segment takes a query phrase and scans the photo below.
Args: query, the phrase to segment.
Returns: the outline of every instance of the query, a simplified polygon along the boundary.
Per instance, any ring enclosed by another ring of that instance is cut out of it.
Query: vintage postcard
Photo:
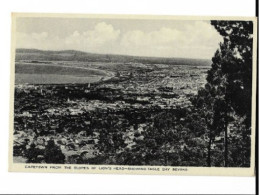
[[[255,18],[238,17],[162,16],[58,14],[46,14],[12,13],[11,85],[9,171],[17,172],[39,172],[131,174],[200,175],[255,176],[255,171],[256,59],[257,26]]]

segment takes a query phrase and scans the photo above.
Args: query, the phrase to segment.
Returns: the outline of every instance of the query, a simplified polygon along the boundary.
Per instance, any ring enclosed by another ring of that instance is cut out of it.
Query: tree
[[[65,157],[60,148],[55,144],[54,140],[49,140],[46,147],[45,146],[44,155],[44,159],[46,163],[59,164],[64,164],[65,160]]]
[[[27,163],[41,163],[43,160],[44,150],[37,148],[35,144],[33,142],[30,146],[30,148],[26,151],[25,156],[27,159]]]
[[[216,93],[215,89],[211,85],[207,83],[204,88],[200,89],[197,96],[191,99],[192,102],[194,106],[194,113],[197,113],[197,117],[195,114],[192,114],[192,117],[196,120],[192,120],[191,123],[192,129],[194,129],[194,126],[198,126],[197,130],[198,129],[208,138],[207,153],[207,165],[209,168],[212,164],[211,159],[211,150],[214,139],[217,133],[217,127],[215,123],[214,116],[215,118],[217,113],[216,113],[214,109],[214,101],[216,96],[215,92]]]
[[[124,161],[128,164],[133,165],[149,165],[180,166],[182,161],[180,153],[181,147],[184,143],[183,138],[181,137],[188,136],[187,128],[180,125],[177,128],[177,124],[184,118],[186,114],[186,110],[181,109],[177,109],[169,111],[163,111],[154,115],[151,123],[145,127],[140,131],[135,127],[134,134],[134,144],[131,148],[130,151],[126,150],[123,154]]]
[[[229,166],[228,162],[229,154],[229,144],[228,127],[231,121],[238,118],[230,117],[236,114],[244,119],[244,123],[247,129],[250,129],[251,121],[251,107],[252,85],[252,62],[253,24],[249,21],[211,21],[211,23],[222,36],[224,39],[223,43],[220,43],[220,48],[216,51],[215,55],[212,59],[212,68],[208,71],[207,82],[205,86],[202,102],[202,107],[206,108],[206,112],[212,112],[210,116],[210,120],[206,120],[210,135],[222,132],[224,133],[224,166]],[[207,100],[209,93],[212,101],[208,102]],[[207,158],[210,163],[210,151]],[[203,118],[207,119],[206,114]],[[244,132],[245,137],[248,135]],[[210,149],[210,141],[209,143],[209,151]]]
[[[245,123],[248,128],[251,124],[251,108],[252,86],[252,62],[253,30],[253,25],[252,21],[211,21],[211,23],[222,36],[223,36],[224,40],[221,50],[223,60],[222,61],[221,70],[223,74],[227,76],[227,86],[229,94],[230,102],[233,109],[241,116],[246,116]]]
[[[236,113],[239,117],[244,117],[244,124],[246,125],[245,132],[249,132],[246,130],[251,128],[251,118],[252,76],[252,57],[253,35],[253,23],[250,21],[212,21],[211,23],[216,29],[224,38],[224,42],[221,48],[222,59],[221,60],[221,70],[225,79],[225,97],[224,99],[227,106],[226,114],[231,111]],[[225,123],[225,166],[228,166],[228,145],[227,126],[229,122],[228,119],[231,118],[227,115]],[[245,133],[243,139],[248,136]],[[246,146],[250,148],[250,145]]]
[[[98,142],[96,145],[96,147],[101,154],[107,157],[109,162],[108,163],[114,164],[120,154],[124,149],[126,145],[124,142],[124,134],[125,132],[121,129],[124,129],[123,126],[119,125],[116,117],[112,114],[108,114],[107,118],[103,120],[98,122],[95,126],[99,125],[98,136]]]

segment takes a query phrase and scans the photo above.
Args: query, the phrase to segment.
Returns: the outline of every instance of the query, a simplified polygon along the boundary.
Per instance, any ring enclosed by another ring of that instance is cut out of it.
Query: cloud
[[[41,46],[43,46],[42,49],[46,49],[44,48],[44,44],[47,40],[48,42],[48,34],[47,32],[37,33],[33,33],[29,34],[23,33],[18,32],[16,35],[16,47],[19,48],[35,48]]]
[[[99,52],[99,49],[117,40],[120,34],[120,30],[115,30],[112,25],[101,22],[96,25],[93,30],[88,31],[81,33],[77,32],[79,31],[73,31],[75,32],[71,35],[65,38],[65,40],[66,48],[70,48],[82,50],[86,51],[90,51]]]
[[[124,48],[125,53],[127,50],[132,55],[158,56],[169,57],[175,56],[176,57],[203,58],[210,58],[214,53],[218,45],[218,43],[222,41],[222,38],[213,27],[209,24],[205,22],[201,21],[197,21],[192,24],[185,25],[182,30],[171,28],[162,27],[161,29],[155,31],[149,32],[145,32],[138,30],[130,31],[123,35],[120,45]]]
[[[73,31],[72,33],[64,37],[59,37],[58,35],[54,35],[50,32],[32,33],[17,33],[17,43],[16,41],[17,48],[33,48],[49,50],[62,50],[71,49],[97,53],[103,53],[122,54],[144,56],[171,57],[204,58],[210,59],[213,55],[222,39],[222,38],[214,28],[214,27],[207,22],[201,21],[195,21],[193,22],[184,23],[181,28],[165,26],[152,31],[147,31],[140,29],[124,31],[117,29],[112,25],[104,22],[97,23],[92,29],[81,32],[78,30]]]
[[[95,52],[99,52],[101,48],[106,48],[110,44],[117,40],[120,34],[120,30],[115,30],[112,25],[103,22],[96,24],[93,30],[86,31],[81,33],[76,30],[71,34],[64,38],[60,38],[59,36],[48,36],[48,33],[44,32],[40,33],[33,33],[29,34],[17,32],[16,45],[17,48],[35,48],[39,49],[58,50],[73,49],[78,50]]]
[[[121,41],[121,45],[124,46],[128,47],[129,46],[150,46],[152,45],[156,47],[160,46],[166,46],[175,42],[175,41],[180,42],[178,41],[182,41],[183,37],[181,32],[177,30],[168,28],[161,28],[161,29],[157,31],[153,31],[148,33],[144,33],[143,31],[138,30],[127,32],[123,37]]]

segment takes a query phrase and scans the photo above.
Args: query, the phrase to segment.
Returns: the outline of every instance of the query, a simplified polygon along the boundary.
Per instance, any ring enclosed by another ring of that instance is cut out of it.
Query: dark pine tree
[[[225,167],[229,166],[229,142],[228,127],[232,120],[237,120],[237,117],[230,117],[236,115],[244,119],[243,122],[246,127],[243,134],[243,139],[247,140],[250,133],[251,125],[251,108],[252,86],[252,59],[253,27],[253,23],[249,21],[211,21],[211,23],[223,37],[223,43],[220,43],[220,48],[216,51],[215,55],[212,59],[212,68],[208,71],[207,82],[205,86],[204,93],[200,92],[198,96],[205,96],[203,97],[197,97],[201,102],[200,109],[205,108],[207,112],[211,112],[209,119],[205,116],[209,132],[209,137],[222,132],[224,133],[224,165]],[[211,138],[209,141],[208,165],[210,165],[210,150]],[[245,148],[250,148],[250,143],[246,142],[247,144]],[[212,101],[208,101],[209,97]]]

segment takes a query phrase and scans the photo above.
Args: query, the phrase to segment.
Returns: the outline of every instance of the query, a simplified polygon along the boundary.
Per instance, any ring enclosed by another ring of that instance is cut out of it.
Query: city
[[[125,65],[125,70],[116,71],[113,67],[114,76],[109,79],[86,84],[16,84],[15,89],[15,96],[14,147],[14,159],[18,162],[26,162],[25,153],[33,142],[36,148],[43,150],[50,139],[53,139],[56,145],[60,147],[62,152],[65,156],[65,163],[84,163],[101,156],[104,148],[100,148],[102,139],[107,139],[108,143],[108,136],[114,135],[105,135],[103,129],[114,131],[118,129],[119,133],[117,133],[119,137],[115,142],[124,142],[122,143],[109,143],[113,148],[112,153],[119,154],[126,150],[131,150],[137,144],[138,140],[142,140],[145,137],[141,134],[149,128],[154,126],[154,119],[158,114],[166,111],[173,112],[179,109],[187,109],[191,106],[190,97],[196,94],[199,88],[205,84],[206,80],[206,73],[210,66],[171,65],[161,64],[153,64],[129,63]],[[39,154],[36,161],[41,162],[43,154]],[[137,139],[135,135],[140,135]],[[113,138],[109,141],[113,142]]]

